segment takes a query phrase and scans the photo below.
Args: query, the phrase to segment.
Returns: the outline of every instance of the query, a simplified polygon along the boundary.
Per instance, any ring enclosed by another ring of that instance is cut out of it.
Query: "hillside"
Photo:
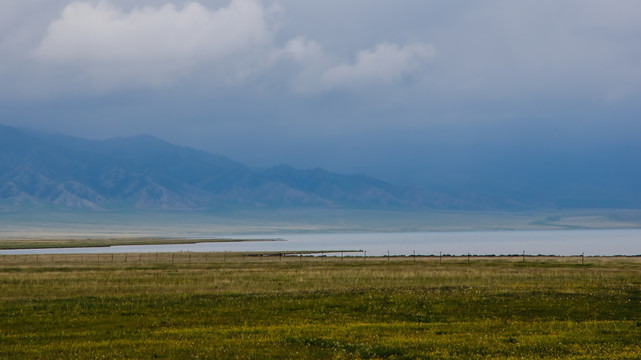
[[[61,135],[24,131],[0,125],[0,200],[6,208],[41,206],[56,206],[102,210],[125,208],[166,209],[172,210],[211,209],[226,206],[273,207],[401,207],[456,208],[474,205],[444,194],[413,188],[396,186],[364,175],[341,175],[321,169],[300,170],[286,165],[282,165],[267,169],[253,169],[224,157],[189,148],[174,145],[150,136],[138,136],[95,141]]]

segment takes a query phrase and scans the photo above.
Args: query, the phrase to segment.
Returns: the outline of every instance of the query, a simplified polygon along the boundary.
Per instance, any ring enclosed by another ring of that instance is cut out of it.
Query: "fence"
[[[344,250],[342,251],[299,252],[264,253],[198,252],[150,253],[55,254],[9,254],[0,255],[0,264],[13,264],[92,263],[99,264],[122,263],[202,263],[217,262],[221,263],[230,262],[290,262],[295,261],[299,262],[352,261],[388,262],[437,263],[443,265],[450,263],[468,263],[501,259],[507,261],[525,263],[529,261],[548,261],[552,259],[558,262],[572,263],[586,265],[586,258],[585,254],[567,256],[545,255],[529,255],[524,252],[520,254],[499,255],[447,254],[440,253],[436,254],[421,255],[413,251],[411,255],[392,255],[389,251],[384,255],[373,256],[366,251],[358,250]],[[587,260],[594,258],[598,258],[591,255]]]

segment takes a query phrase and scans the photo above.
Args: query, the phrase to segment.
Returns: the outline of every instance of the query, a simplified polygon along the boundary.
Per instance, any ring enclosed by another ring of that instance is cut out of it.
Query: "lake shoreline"
[[[42,238],[34,239],[30,238],[20,239],[0,239],[0,250],[26,250],[43,249],[41,250],[88,248],[107,248],[115,246],[154,245],[175,245],[186,244],[209,243],[246,242],[277,241],[285,241],[278,238],[266,239],[225,238],[182,238],[160,237],[123,237],[119,238]]]

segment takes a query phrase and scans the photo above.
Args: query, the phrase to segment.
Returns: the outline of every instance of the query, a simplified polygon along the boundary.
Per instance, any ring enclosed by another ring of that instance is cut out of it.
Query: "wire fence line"
[[[231,262],[290,262],[294,261],[303,262],[344,261],[373,261],[396,262],[402,261],[418,263],[422,262],[455,263],[481,261],[489,261],[495,259],[501,259],[515,262],[540,261],[544,259],[554,259],[565,262],[572,262],[583,265],[589,260],[601,256],[586,256],[582,253],[575,255],[545,255],[541,254],[533,255],[524,253],[503,255],[463,254],[419,254],[415,251],[410,255],[393,255],[389,251],[385,254],[373,256],[365,250],[335,251],[303,252],[269,252],[265,253],[255,252],[214,252],[128,253],[60,254],[6,254],[0,255],[0,264],[67,263],[95,263],[99,264],[116,263],[184,263]],[[639,255],[624,257],[640,257]]]

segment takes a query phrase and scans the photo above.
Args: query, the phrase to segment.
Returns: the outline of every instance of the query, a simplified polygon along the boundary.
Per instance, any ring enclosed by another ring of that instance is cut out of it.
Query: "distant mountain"
[[[33,132],[0,125],[0,206],[7,208],[45,206],[82,208],[100,210],[135,208],[180,210],[199,209],[213,209],[229,206],[278,207],[286,206],[337,207],[462,208],[479,207],[478,203],[423,189],[395,186],[373,178],[361,175],[343,175],[329,172],[322,169],[301,170],[284,165],[262,170],[253,169],[224,157],[185,147],[177,146],[150,136],[138,136],[97,141],[56,134]]]
[[[35,207],[65,207],[104,210],[128,209],[213,210],[234,207],[327,207],[421,209],[482,209],[573,208],[641,208],[641,168],[637,163],[638,153],[624,148],[617,157],[618,162],[599,161],[599,154],[582,154],[572,161],[548,156],[544,162],[535,157],[513,155],[516,160],[479,165],[469,164],[470,169],[457,179],[443,180],[445,172],[434,166],[434,181],[429,189],[393,185],[368,176],[336,174],[319,168],[303,170],[284,165],[263,169],[253,169],[222,156],[171,144],[151,136],[138,136],[97,141],[57,134],[43,133],[0,125],[0,210]]]

